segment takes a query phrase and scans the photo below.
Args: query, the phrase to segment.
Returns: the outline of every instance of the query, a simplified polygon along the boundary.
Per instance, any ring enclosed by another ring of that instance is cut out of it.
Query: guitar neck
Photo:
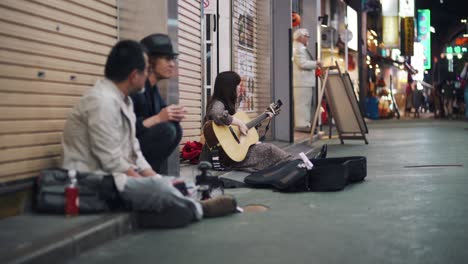
[[[262,114],[258,116],[257,117],[246,124],[247,128],[249,129],[256,126],[257,125],[267,118],[269,116],[265,113]]]

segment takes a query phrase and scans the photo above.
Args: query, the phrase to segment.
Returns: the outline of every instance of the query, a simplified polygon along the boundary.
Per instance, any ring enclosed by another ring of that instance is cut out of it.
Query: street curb
[[[14,264],[25,263],[60,263],[72,259],[85,251],[132,232],[135,228],[134,220],[130,213],[120,213],[118,214],[108,214],[97,220],[86,223],[72,229],[57,233],[45,238],[34,241],[28,246],[19,250],[15,250],[8,255],[2,257],[2,262]]]

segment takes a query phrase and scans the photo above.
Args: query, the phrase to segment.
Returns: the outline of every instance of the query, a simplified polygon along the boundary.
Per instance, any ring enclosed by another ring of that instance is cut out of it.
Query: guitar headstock
[[[281,100],[277,100],[276,104],[275,102],[271,103],[269,107],[266,110],[266,112],[270,112],[275,116],[279,114],[280,110],[280,109],[282,105],[283,104]]]

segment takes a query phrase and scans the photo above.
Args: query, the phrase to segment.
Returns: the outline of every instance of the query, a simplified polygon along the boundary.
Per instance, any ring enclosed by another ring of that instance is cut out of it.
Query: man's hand
[[[141,175],[134,170],[135,169],[130,168],[124,173],[128,176],[133,177],[141,177]]]
[[[187,112],[185,108],[185,107],[177,105],[169,105],[161,110],[159,114],[152,116],[148,118],[143,121],[143,125],[148,128],[160,123],[172,121],[179,122],[183,120]]]
[[[158,114],[160,121],[161,122],[174,121],[179,122],[183,120],[187,112],[185,108],[185,107],[178,105],[170,105],[160,110],[162,111]]]
[[[149,168],[145,169],[141,171],[140,172],[141,176],[146,177],[155,176],[159,175],[153,170],[154,169]]]

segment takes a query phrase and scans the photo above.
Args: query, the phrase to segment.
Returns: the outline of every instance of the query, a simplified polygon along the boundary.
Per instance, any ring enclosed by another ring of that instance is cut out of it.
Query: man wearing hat
[[[144,156],[155,170],[159,173],[167,173],[167,169],[166,162],[168,157],[178,145],[182,136],[182,129],[179,122],[185,117],[186,110],[183,106],[177,105],[168,105],[161,96],[157,84],[158,81],[171,78],[175,70],[175,60],[178,54],[174,50],[170,38],[164,34],[152,34],[142,39],[141,43],[146,49],[149,56],[149,71],[144,92],[132,95],[132,99],[134,103],[134,110],[137,118],[136,127],[137,135]]]

